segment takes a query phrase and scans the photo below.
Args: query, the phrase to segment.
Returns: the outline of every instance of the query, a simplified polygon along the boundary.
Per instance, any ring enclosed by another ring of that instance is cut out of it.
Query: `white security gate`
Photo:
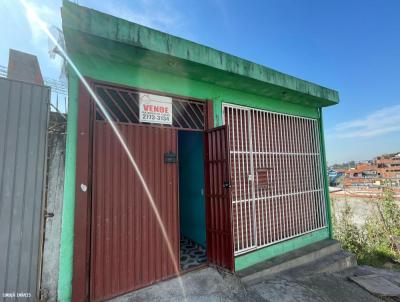
[[[325,197],[320,149],[318,122],[314,119],[300,117],[229,105],[224,105],[224,121],[229,127],[231,169],[234,246],[236,255],[258,248],[289,239],[300,235],[326,227],[326,218]]]

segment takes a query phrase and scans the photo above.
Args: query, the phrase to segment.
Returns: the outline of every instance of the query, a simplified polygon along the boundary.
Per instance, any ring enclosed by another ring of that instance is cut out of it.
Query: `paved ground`
[[[366,267],[357,267],[338,273],[311,274],[300,269],[260,282],[251,286],[246,287],[235,276],[223,273],[211,268],[207,268],[183,275],[181,279],[185,292],[185,296],[177,278],[169,280],[112,300],[113,302],[144,301],[161,301],[165,302],[180,301],[210,302],[217,301],[275,301],[284,302],[288,301],[321,302],[373,302],[382,300],[370,294],[356,284],[348,280],[348,276],[355,274],[380,274],[400,286],[400,273]]]
[[[369,302],[381,301],[381,300],[373,296],[354,283],[347,280],[342,276],[338,274],[323,274],[307,276],[300,278],[292,278],[289,276],[282,276],[254,285],[248,289],[257,293],[267,301],[278,301],[282,302],[291,301],[326,302],[354,302],[358,301]]]
[[[186,301],[194,301],[198,302],[203,301],[207,302],[218,301],[254,301],[246,291],[239,279],[232,275],[221,273],[214,269],[210,268],[205,268],[200,270],[185,274],[181,278],[182,283],[185,293],[184,294],[177,277],[167,281],[158,283],[152,286],[112,300],[113,302],[142,301],[161,301],[165,302]]]

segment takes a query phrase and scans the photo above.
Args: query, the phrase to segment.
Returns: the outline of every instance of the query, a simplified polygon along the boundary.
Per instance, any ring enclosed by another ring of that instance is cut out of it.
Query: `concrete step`
[[[308,276],[313,274],[330,273],[334,273],[343,271],[353,267],[357,266],[357,262],[355,254],[345,251],[341,250],[335,253],[324,257],[317,260],[301,266],[292,269],[285,272],[285,276],[296,279],[304,276]]]
[[[342,251],[339,241],[327,239],[304,247],[288,253],[273,258],[237,272],[237,274],[245,284],[252,284],[262,279],[284,272],[306,265],[326,257]],[[352,260],[348,259],[343,262],[349,261],[350,264]]]
[[[311,263],[307,266],[303,268],[305,272],[310,271],[308,272],[315,273],[332,273],[341,271],[357,266],[357,259],[355,254],[343,250],[338,252],[327,257],[322,258],[314,263]]]

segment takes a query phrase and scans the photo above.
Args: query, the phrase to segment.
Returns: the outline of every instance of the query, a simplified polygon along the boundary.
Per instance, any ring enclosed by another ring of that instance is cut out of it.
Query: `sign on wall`
[[[140,122],[154,123],[159,124],[167,124],[172,125],[172,98],[170,97],[156,95],[145,93],[139,93],[139,106]]]

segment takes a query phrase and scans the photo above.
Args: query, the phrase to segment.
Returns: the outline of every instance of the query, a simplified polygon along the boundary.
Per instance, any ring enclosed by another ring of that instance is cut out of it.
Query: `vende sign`
[[[145,93],[139,93],[139,104],[140,122],[154,123],[161,124],[167,124],[172,125],[172,98],[163,96],[156,95]]]

